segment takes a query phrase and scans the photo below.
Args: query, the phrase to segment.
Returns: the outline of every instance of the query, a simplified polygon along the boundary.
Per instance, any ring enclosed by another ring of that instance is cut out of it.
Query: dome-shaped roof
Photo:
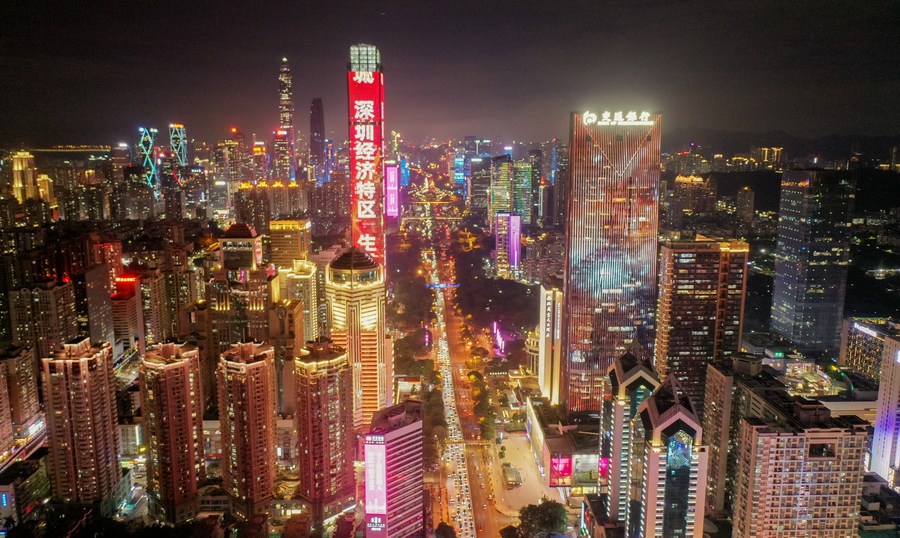
[[[234,223],[223,234],[222,238],[233,238],[237,239],[239,238],[248,239],[257,237],[257,233],[253,227],[246,223]]]
[[[351,248],[331,262],[330,267],[335,270],[364,271],[378,269],[378,263],[366,253],[356,248]]]

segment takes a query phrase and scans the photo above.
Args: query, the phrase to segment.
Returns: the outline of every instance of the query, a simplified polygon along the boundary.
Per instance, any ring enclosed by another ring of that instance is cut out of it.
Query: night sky
[[[307,140],[309,101],[316,96],[324,97],[327,130],[345,138],[346,93],[345,74],[349,45],[364,42],[380,46],[385,69],[387,130],[399,130],[408,141],[475,135],[511,140],[539,140],[566,136],[569,111],[589,109],[662,111],[664,130],[694,126],[739,131],[782,130],[805,138],[833,134],[897,134],[900,117],[900,10],[897,0],[813,1],[684,1],[666,0],[509,2],[391,1],[355,2],[142,2],[72,2],[15,2],[0,14],[0,144],[112,143],[136,140],[138,125],[165,128],[172,120],[185,123],[190,137],[215,142],[233,125],[269,140],[277,120],[277,68],[283,54],[292,62],[298,128]]]

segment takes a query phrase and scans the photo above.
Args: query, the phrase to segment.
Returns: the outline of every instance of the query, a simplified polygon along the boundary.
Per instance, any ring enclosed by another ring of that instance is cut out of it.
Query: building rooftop
[[[331,268],[337,270],[364,271],[378,268],[378,263],[366,253],[356,248],[351,248],[332,261],[330,265]]]
[[[372,419],[370,433],[374,434],[385,433],[405,426],[424,419],[424,409],[421,401],[410,399],[400,403],[380,410],[375,413]]]
[[[222,234],[222,239],[251,239],[255,238],[259,235],[253,227],[246,223],[234,223]]]

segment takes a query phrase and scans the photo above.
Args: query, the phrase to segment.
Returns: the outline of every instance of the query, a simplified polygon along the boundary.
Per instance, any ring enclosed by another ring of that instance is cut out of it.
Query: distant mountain
[[[686,151],[693,144],[701,147],[701,153],[721,153],[726,156],[738,153],[748,153],[751,147],[774,146],[785,148],[785,155],[789,158],[805,157],[809,155],[821,155],[827,160],[848,158],[857,152],[865,159],[878,159],[884,162],[889,161],[893,147],[898,147],[898,160],[900,160],[900,136],[834,135],[812,139],[804,139],[782,131],[771,131],[763,133],[741,132],[695,127],[689,127],[664,132],[662,137],[663,151],[670,152]]]

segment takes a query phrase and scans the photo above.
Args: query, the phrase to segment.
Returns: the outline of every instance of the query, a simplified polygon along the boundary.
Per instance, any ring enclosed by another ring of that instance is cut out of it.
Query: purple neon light
[[[399,165],[388,165],[385,167],[386,175],[385,202],[386,212],[386,216],[395,217],[399,215]]]

